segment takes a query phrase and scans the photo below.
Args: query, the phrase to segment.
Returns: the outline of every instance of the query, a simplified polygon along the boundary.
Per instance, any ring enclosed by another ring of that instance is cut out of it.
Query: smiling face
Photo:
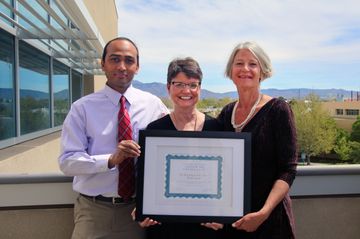
[[[121,93],[124,93],[128,87],[129,87],[134,76],[138,71],[139,68],[137,62],[137,50],[133,44],[126,40],[115,40],[107,46],[107,53],[105,57],[105,60],[101,62],[102,68],[107,78],[107,85]]]
[[[190,107],[191,108],[195,107],[195,106],[199,99],[200,95],[200,83],[199,79],[188,77],[183,72],[179,72],[172,80],[171,83],[167,85],[168,91],[171,99],[174,105],[174,107],[186,108]],[[198,86],[196,88],[194,87],[197,83]]]
[[[247,49],[240,49],[236,54],[233,61],[231,71],[231,78],[236,86],[241,89],[247,89],[254,88],[258,89],[260,84],[261,72],[260,64],[254,55]]]

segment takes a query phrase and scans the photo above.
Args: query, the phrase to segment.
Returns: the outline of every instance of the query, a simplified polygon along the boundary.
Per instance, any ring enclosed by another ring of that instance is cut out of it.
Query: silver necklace
[[[176,117],[174,112],[171,113],[171,114],[173,117],[173,122],[176,129],[179,130],[176,125],[178,122],[177,118]],[[197,131],[197,112],[195,112],[195,118],[194,127],[193,131]]]
[[[243,128],[253,116],[258,105],[262,97],[262,94],[259,94],[258,98],[254,104],[253,105],[249,113],[245,119],[245,120],[240,123],[241,124],[236,124],[235,121],[235,116],[237,107],[239,103],[239,99],[236,103],[233,109],[232,115],[231,118],[231,122],[233,126],[234,129],[236,129],[236,131],[241,132]]]

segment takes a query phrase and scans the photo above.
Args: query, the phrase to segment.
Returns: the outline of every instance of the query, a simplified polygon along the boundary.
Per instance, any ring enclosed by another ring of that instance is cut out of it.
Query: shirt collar
[[[123,95],[129,103],[131,105],[133,101],[135,94],[135,88],[133,88],[132,83],[125,92],[126,93],[122,94],[113,89],[107,85],[105,85],[104,90],[105,95],[107,96],[114,105],[118,105],[121,97]]]

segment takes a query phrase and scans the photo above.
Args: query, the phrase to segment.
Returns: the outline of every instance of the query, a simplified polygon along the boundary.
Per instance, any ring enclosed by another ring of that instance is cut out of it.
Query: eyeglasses
[[[198,87],[202,84],[199,82],[187,83],[172,81],[171,84],[174,85],[175,88],[180,89],[185,89],[187,86],[190,90],[194,90],[198,89]]]

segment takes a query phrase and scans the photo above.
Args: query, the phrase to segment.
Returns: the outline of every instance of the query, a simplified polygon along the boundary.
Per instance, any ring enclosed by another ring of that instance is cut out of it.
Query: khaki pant
[[[135,203],[113,205],[110,203],[98,201],[94,202],[92,200],[79,195],[75,203],[74,212],[74,219],[75,227],[72,235],[72,239],[98,239],[102,238],[107,239],[123,239],[141,239],[145,238],[145,230],[140,227],[137,222],[134,222],[131,217],[131,213],[135,206]]]

